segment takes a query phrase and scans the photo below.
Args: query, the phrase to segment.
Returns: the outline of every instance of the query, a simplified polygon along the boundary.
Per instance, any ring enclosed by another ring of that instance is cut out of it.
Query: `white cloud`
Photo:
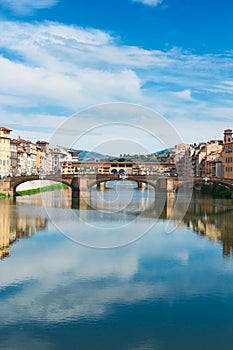
[[[186,121],[187,130],[185,137],[192,138],[192,131],[187,125],[190,118],[204,118],[211,121],[211,113],[220,108],[231,106],[233,91],[230,77],[233,67],[233,53],[229,52],[216,55],[212,54],[198,55],[175,48],[169,51],[149,50],[121,44],[118,39],[106,32],[91,28],[83,28],[51,22],[32,23],[1,21],[0,26],[1,35],[0,40],[0,67],[1,71],[0,80],[0,98],[2,113],[6,120],[5,124],[15,123],[14,115],[21,115],[26,124],[27,118],[29,126],[33,115],[51,115],[51,119],[58,114],[68,116],[93,105],[117,101],[134,103],[153,108],[178,126],[177,120]],[[32,131],[35,138],[39,129],[42,124]]]
[[[163,0],[133,0],[131,1],[141,3],[148,6],[150,6],[155,7],[163,2]]]
[[[94,69],[78,69],[74,70],[73,75],[68,75],[61,72],[52,72],[44,67],[38,68],[30,67],[20,63],[16,63],[4,58],[0,57],[0,64],[2,71],[0,78],[0,93],[5,94],[7,92],[12,95],[20,97],[25,101],[25,97],[28,96],[28,106],[37,104],[38,107],[41,102],[48,105],[64,106],[71,110],[77,110],[82,106],[94,103],[98,103],[100,100],[104,103],[117,98],[122,99],[126,96],[133,98],[140,96],[140,81],[136,74],[131,70],[124,70],[117,72],[112,72]],[[9,96],[4,103],[9,104]],[[24,101],[15,101],[16,105]]]
[[[27,0],[0,0],[0,5],[2,5],[6,8],[10,9],[12,11],[16,14],[21,16],[25,15],[29,15],[33,13],[36,9],[37,10],[48,8],[55,6],[58,2],[60,0],[39,0],[35,1]]]
[[[192,100],[191,91],[190,89],[187,89],[182,91],[176,92],[175,91],[174,95],[182,99],[187,101],[191,101]]]
[[[172,63],[172,57],[161,51],[155,50],[151,51],[132,46],[118,45],[113,38],[107,33],[99,30],[88,28],[87,29],[50,22],[38,24],[25,23],[1,22],[0,27],[1,36],[0,41],[0,47],[7,48],[26,60],[29,64],[41,66],[42,65],[53,71],[59,69],[60,71],[73,72],[75,67],[104,67],[108,68],[119,67],[141,68],[156,67],[166,67]]]

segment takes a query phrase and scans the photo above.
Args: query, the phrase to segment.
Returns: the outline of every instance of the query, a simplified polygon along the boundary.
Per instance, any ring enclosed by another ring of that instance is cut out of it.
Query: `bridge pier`
[[[9,196],[14,196],[16,195],[16,191],[15,189],[11,187],[11,180],[10,178],[6,178],[1,180],[0,181],[0,192]]]
[[[72,194],[72,198],[80,198],[80,192],[79,188],[75,189],[77,188],[71,188]]]
[[[174,199],[176,195],[176,192],[174,191],[167,191],[167,199]]]
[[[71,206],[72,209],[87,210],[91,209],[91,208],[89,204],[89,202],[82,198],[76,197],[78,198],[73,197],[72,199]]]
[[[106,182],[102,182],[97,184],[97,189],[101,192],[103,192],[105,190],[106,186]]]
[[[138,182],[138,189],[144,190],[147,189],[147,184],[144,182]]]
[[[91,195],[91,191],[89,189],[83,188],[78,188],[80,187],[76,188],[73,187],[71,188],[72,192],[72,198],[89,198]]]
[[[171,179],[167,178],[166,181],[166,186],[167,198],[170,199],[175,198],[177,189],[177,185],[175,180],[174,182],[174,179]]]
[[[95,183],[96,185],[96,176],[90,175],[81,175],[78,177],[74,177],[71,184],[72,193],[72,197],[75,198],[90,198],[91,194],[91,188]]]

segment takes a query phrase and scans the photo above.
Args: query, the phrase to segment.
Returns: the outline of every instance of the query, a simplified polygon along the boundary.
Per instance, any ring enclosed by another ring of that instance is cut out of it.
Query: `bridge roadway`
[[[145,183],[153,186],[156,190],[165,191],[168,193],[175,193],[179,186],[193,186],[197,183],[205,183],[206,181],[202,177],[186,178],[169,176],[147,175],[140,175],[128,174],[127,179],[123,179],[119,176],[121,175],[109,174],[70,174],[61,176],[55,175],[47,175],[43,177],[38,175],[31,176],[11,177],[7,177],[0,180],[0,192],[15,196],[17,186],[28,181],[43,180],[49,180],[63,183],[71,187],[73,197],[89,196],[93,186],[110,181],[116,181],[120,180],[129,181],[134,181],[140,184]],[[230,189],[233,195],[233,179],[209,178],[207,183],[216,183]]]

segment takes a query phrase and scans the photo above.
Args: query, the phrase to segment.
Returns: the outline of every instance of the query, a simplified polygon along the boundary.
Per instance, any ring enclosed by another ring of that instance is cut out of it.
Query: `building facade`
[[[161,163],[147,162],[144,163],[140,162],[136,163],[132,162],[106,162],[102,163],[96,162],[79,162],[63,161],[62,175],[69,174],[99,174],[103,175],[116,174],[121,174],[125,173],[131,175],[154,175],[173,174],[175,170],[175,166],[174,163],[165,162]]]
[[[18,170],[18,162],[17,145],[17,141],[12,139],[10,141],[10,149],[11,153],[10,164],[10,174],[11,176],[15,176],[19,175]]]
[[[37,152],[37,159],[36,161],[37,173],[43,176],[46,175],[52,174],[53,172],[53,168],[52,170],[53,165],[52,160],[52,154],[50,149],[49,148],[49,143],[45,141],[38,141],[36,142]]]
[[[176,173],[180,176],[184,176],[191,177],[193,176],[192,165],[191,167],[192,161],[191,163],[190,146],[189,144],[183,144],[185,143],[176,145],[172,152],[174,161],[176,166]]]
[[[18,139],[15,139],[11,140],[11,151],[12,149],[11,156],[11,173],[13,176],[22,175],[20,176],[32,175],[36,175],[37,173],[36,162],[37,164],[37,149],[36,144],[32,143],[31,141],[22,139],[23,138],[18,137]],[[15,148],[16,146],[17,158],[17,165],[15,169]]]
[[[7,176],[10,174],[11,160],[10,162],[11,154],[11,148],[10,143],[11,137],[10,132],[11,134],[11,130],[4,127],[0,127],[0,176],[3,177]]]
[[[224,178],[229,179],[233,179],[233,140],[232,133],[233,135],[232,129],[226,129],[224,132],[224,139],[222,155],[223,174]]]
[[[222,155],[223,141],[221,140],[212,140],[207,142],[198,144],[193,146],[191,151],[192,159],[193,175],[196,176],[203,177],[207,176],[214,177],[216,176],[221,178],[223,173],[222,168],[222,158],[221,153]]]

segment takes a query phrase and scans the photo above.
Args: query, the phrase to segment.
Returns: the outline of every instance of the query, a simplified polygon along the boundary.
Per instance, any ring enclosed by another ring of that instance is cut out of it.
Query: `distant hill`
[[[82,161],[90,161],[94,159],[94,158],[98,158],[103,159],[110,157],[108,155],[104,155],[100,153],[84,150],[78,150],[79,154],[79,160]]]
[[[172,153],[170,152],[174,149],[173,148],[169,148],[167,149],[161,150],[151,154],[158,156],[162,154],[167,154]]]
[[[159,162],[166,162],[168,155],[172,152],[173,148],[168,148],[170,149],[166,149],[158,151],[152,154],[155,158],[156,157]]]
[[[144,162],[149,161],[155,161],[156,159],[160,161],[165,161],[167,156],[172,150],[172,148],[168,148],[170,149],[166,149],[158,151],[157,152],[146,155],[136,154],[138,155],[132,155],[126,154],[128,155],[123,155],[124,160],[127,161],[140,161]],[[98,158],[102,160],[111,161],[116,161],[120,159],[117,159],[122,157],[118,156],[120,157],[113,157],[108,155],[104,155],[100,153],[84,150],[78,150],[79,154],[79,160],[82,161],[92,161],[94,158]]]

